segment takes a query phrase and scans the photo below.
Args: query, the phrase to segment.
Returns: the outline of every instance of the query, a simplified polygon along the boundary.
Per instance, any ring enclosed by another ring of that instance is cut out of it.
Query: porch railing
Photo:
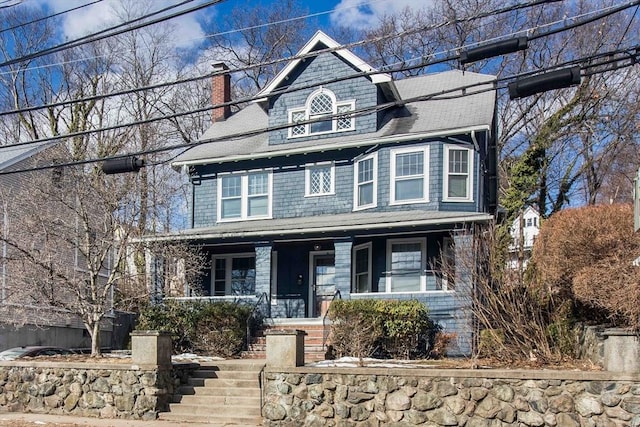
[[[327,327],[327,321],[329,312],[331,309],[331,305],[336,298],[342,299],[341,295],[340,290],[336,290],[333,295],[330,301],[327,309],[323,316],[322,322],[323,328],[323,336],[322,349],[326,352],[327,341],[329,336],[329,330]]]
[[[267,292],[263,292],[259,297],[255,304],[254,304],[250,314],[246,320],[246,346],[248,351],[250,349],[251,337],[251,320],[255,315],[258,309],[262,303],[266,302],[267,310],[270,311],[270,307],[269,296]],[[270,313],[262,313],[268,317],[270,317]]]

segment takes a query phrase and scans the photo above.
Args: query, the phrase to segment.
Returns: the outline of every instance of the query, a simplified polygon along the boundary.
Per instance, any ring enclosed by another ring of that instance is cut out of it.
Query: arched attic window
[[[320,88],[309,95],[305,103],[305,107],[297,109],[293,109],[289,111],[289,123],[293,124],[303,122],[310,121],[310,123],[302,123],[289,128],[289,138],[293,138],[317,134],[346,131],[354,129],[354,118],[348,115],[342,116],[338,116],[338,114],[347,113],[354,110],[355,104],[355,100],[338,102],[334,93],[328,89]]]

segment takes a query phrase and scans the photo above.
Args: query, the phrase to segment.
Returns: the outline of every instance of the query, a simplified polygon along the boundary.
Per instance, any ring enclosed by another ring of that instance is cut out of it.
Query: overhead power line
[[[11,27],[0,29],[0,33],[13,30],[50,19],[76,10],[102,2],[104,0],[96,0],[70,9],[69,9],[56,13],[49,15],[36,19],[23,23],[15,25]]]
[[[12,146],[28,145],[38,142],[52,141],[89,135],[93,133],[109,131],[156,122],[164,120],[169,120],[184,116],[206,112],[216,108],[244,103],[258,100],[260,98],[254,97],[249,97],[232,101],[185,112],[171,114],[153,118],[94,129],[49,137],[36,140],[12,144]],[[364,76],[369,76],[380,73],[380,71],[365,72],[355,73],[346,77],[340,77],[327,80],[320,82],[311,82],[306,85],[300,86],[293,88],[286,87],[280,90],[272,92],[272,96],[280,95],[286,93],[302,90],[322,84],[328,84],[353,79]],[[546,68],[545,71],[550,71],[577,64],[587,61],[591,61],[600,57],[610,57],[621,52],[628,57],[628,51],[639,48],[634,47],[607,52],[577,59]],[[392,70],[388,72],[401,72],[442,62],[456,59],[457,55],[450,56],[452,57],[417,65],[407,66]],[[540,73],[540,70],[521,73],[515,76],[504,78],[501,79],[506,81],[518,78],[524,78],[535,75]],[[315,51],[322,53],[326,51],[334,51],[343,48],[342,46],[337,48]]]
[[[241,132],[198,141],[170,145],[153,149],[141,150],[113,156],[61,163],[8,171],[0,171],[0,175],[5,175],[21,173],[104,162],[120,159],[137,159],[141,156],[182,149],[191,149],[198,146],[215,142],[229,141],[233,140],[285,129],[302,124],[312,123],[321,120],[325,120],[330,116],[324,116],[323,118],[283,124],[254,130],[247,132]],[[406,99],[393,101],[352,111],[348,115],[352,118],[417,102],[458,98],[470,96],[489,91],[506,88],[507,83],[516,79],[533,75],[533,71],[477,83],[466,85]],[[592,70],[590,75],[614,71],[632,66],[640,62],[640,44],[634,47],[626,49],[625,53],[634,49],[636,53],[632,58],[627,56],[627,60],[614,62],[607,58],[611,53],[603,53],[597,56],[606,59],[599,63],[591,62],[593,58],[585,58],[581,61],[589,60],[591,63],[584,68]],[[210,107],[187,113],[180,113],[169,116],[141,121],[140,124],[211,110]],[[55,140],[78,136],[84,132],[50,138],[36,141]],[[569,66],[579,60],[574,60],[552,67],[556,69]],[[492,81],[497,85],[471,92],[470,89],[491,85]],[[110,130],[129,125],[119,125],[104,130]],[[330,117],[345,116],[343,112]],[[550,69],[537,71],[542,74]],[[615,64],[608,67],[602,67],[608,64]]]
[[[186,0],[175,5],[169,6],[159,10],[143,16],[97,32],[49,48],[0,63],[0,67],[5,67],[68,49],[104,39],[159,23],[220,3],[226,0],[211,0],[196,6],[146,22],[130,26],[129,25],[147,18],[167,11],[191,2],[195,0]],[[128,27],[113,32],[113,30],[124,26]]]
[[[42,105],[22,108],[0,112],[0,117],[7,115],[39,110],[39,109],[52,108],[77,103],[94,101],[112,97],[126,95],[142,91],[151,90],[208,79],[217,75],[237,73],[265,66],[275,65],[300,59],[308,59],[326,53],[346,49],[352,49],[363,45],[406,36],[420,32],[439,28],[457,23],[471,21],[491,16],[541,4],[547,2],[544,0],[536,0],[525,3],[521,3],[489,12],[484,12],[467,17],[459,18],[425,26],[407,29],[399,33],[380,36],[341,45],[335,48],[324,49],[315,51],[302,55],[295,55],[285,58],[280,58],[230,70],[211,73],[204,75],[114,92]],[[640,0],[636,0],[619,6],[602,9],[594,15],[567,25],[567,29],[587,24],[640,4]],[[434,59],[428,60],[424,57],[412,67],[404,69],[409,70],[438,64],[458,59],[458,51],[466,47],[462,47],[439,53],[443,56],[449,52],[455,52],[436,60]],[[558,33],[558,28],[544,32],[540,32],[529,38],[532,40]],[[395,71],[390,69],[384,69],[363,75],[393,72]],[[534,32],[535,28],[518,31],[514,34]],[[234,105],[248,101],[245,99],[236,101],[225,105]],[[474,49],[481,49],[485,46],[478,43],[473,43]],[[563,20],[565,23],[570,17]]]

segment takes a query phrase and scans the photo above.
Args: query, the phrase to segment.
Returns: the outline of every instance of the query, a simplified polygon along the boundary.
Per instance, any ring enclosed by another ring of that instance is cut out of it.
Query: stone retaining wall
[[[52,414],[64,414],[105,418],[141,419],[148,420],[156,419],[158,412],[167,410],[170,397],[178,385],[185,382],[192,365],[177,365],[172,369],[142,369],[138,366],[129,364],[104,364],[41,362],[3,362],[0,366],[0,412],[32,412]]]
[[[300,368],[281,370],[267,368],[263,412],[265,426],[409,426],[414,425],[478,427],[483,426],[547,426],[568,427],[591,426],[640,426],[640,375],[627,375],[604,372],[488,370],[393,369],[361,368]]]

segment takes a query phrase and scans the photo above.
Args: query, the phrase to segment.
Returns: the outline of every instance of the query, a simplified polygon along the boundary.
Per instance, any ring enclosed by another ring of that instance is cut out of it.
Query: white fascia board
[[[476,222],[485,222],[493,219],[492,215],[484,213],[470,213],[467,216],[444,218],[421,219],[390,223],[376,223],[374,222],[365,224],[322,226],[306,228],[293,228],[285,230],[280,229],[276,230],[263,230],[228,232],[201,232],[197,229],[193,229],[186,233],[177,233],[159,236],[142,236],[131,241],[133,242],[145,242],[168,241],[220,239],[245,238],[272,236],[283,236],[293,234],[305,234],[322,232],[324,234],[335,232],[358,231],[377,229],[386,229],[402,227],[415,227],[433,225]]]
[[[172,163],[172,167],[177,168],[184,166],[201,165],[205,164],[234,162],[246,160],[262,159],[287,155],[293,155],[313,153],[350,148],[356,148],[362,146],[369,146],[403,142],[422,139],[442,137],[458,134],[465,134],[480,131],[491,131],[490,126],[484,125],[454,129],[446,131],[437,131],[400,135],[394,135],[371,139],[366,139],[337,144],[316,145],[296,148],[287,148],[279,150],[246,154],[234,156],[205,158],[201,159],[176,162]]]
[[[265,100],[268,94],[278,87],[303,59],[299,58],[291,61],[281,70],[267,86],[256,95],[256,98],[262,98],[253,101],[258,103]],[[322,31],[318,30],[314,35],[302,48],[295,56],[303,56],[309,53],[319,42],[325,45],[330,49],[335,49],[340,47],[341,45]],[[348,49],[339,49],[333,52],[340,56],[346,61],[362,72],[371,72],[376,70]],[[388,73],[380,73],[371,75],[372,81],[377,84],[393,81],[391,77]]]

